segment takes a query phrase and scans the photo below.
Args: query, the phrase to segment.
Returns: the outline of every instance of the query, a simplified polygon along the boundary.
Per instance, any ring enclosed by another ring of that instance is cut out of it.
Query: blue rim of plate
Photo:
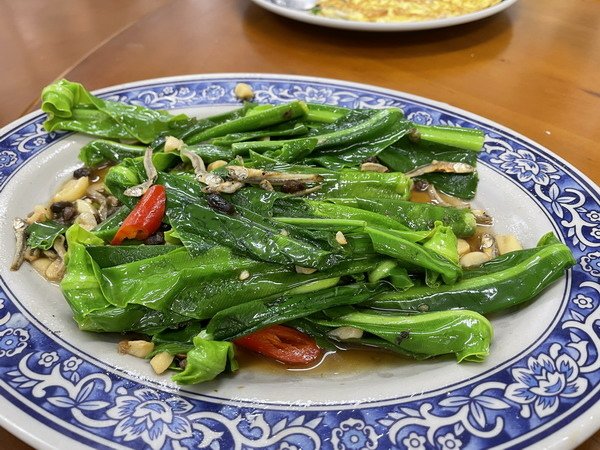
[[[519,0],[502,0],[497,4],[480,10],[465,14],[435,19],[419,21],[373,22],[367,22],[333,18],[323,16],[315,14],[308,10],[301,10],[279,5],[276,0],[251,0],[256,4],[276,14],[295,20],[311,24],[333,28],[361,31],[382,32],[396,32],[415,31],[442,28],[473,22],[492,16],[503,11]]]
[[[465,126],[483,129],[488,137],[479,162],[512,181],[541,208],[553,224],[554,230],[573,251],[578,264],[569,271],[561,305],[550,327],[530,347],[517,356],[469,380],[412,398],[406,397],[361,404],[310,405],[304,408],[280,403],[243,402],[167,388],[111,368],[60,339],[35,318],[35,311],[27,311],[0,276],[0,390],[2,397],[35,420],[80,443],[94,447],[211,448],[345,449],[404,448],[486,448],[498,445],[519,448],[548,439],[569,438],[566,426],[577,426],[580,431],[568,444],[573,445],[595,431],[595,424],[572,425],[574,418],[591,416],[589,408],[600,408],[600,340],[594,327],[600,316],[600,225],[599,188],[569,164],[537,144],[488,120],[437,102],[394,91],[341,81],[295,76],[244,74],[211,74],[142,81],[100,90],[101,97],[156,108],[167,109],[238,104],[232,90],[239,80],[252,84],[259,102],[283,102],[296,99],[354,107],[374,108],[392,106],[401,107],[408,118],[418,123]],[[44,116],[39,110],[0,130],[0,192],[23,165],[68,134],[44,132],[42,125]],[[1,419],[16,432],[21,431],[8,411]],[[36,433],[20,435],[33,442]]]

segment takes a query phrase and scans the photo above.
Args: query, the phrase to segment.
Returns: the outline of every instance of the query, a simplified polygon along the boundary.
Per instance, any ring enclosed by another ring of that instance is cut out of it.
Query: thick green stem
[[[402,116],[400,110],[391,108],[378,111],[367,119],[351,127],[332,132],[314,136],[318,140],[315,149],[325,148],[331,146],[346,145],[358,141],[367,135],[374,133],[377,129],[381,129],[389,126],[393,123],[401,120]],[[231,146],[236,150],[243,150],[247,151],[251,150],[258,151],[282,147],[283,145],[291,142],[293,140],[281,140],[279,141],[257,141],[236,143]]]
[[[318,324],[332,327],[349,326],[356,327],[381,338],[391,343],[390,349],[421,359],[433,356],[451,353],[455,354],[458,361],[469,361],[480,362],[488,355],[490,343],[493,333],[491,325],[486,318],[472,311],[443,311],[434,313],[407,315],[392,315],[379,312],[360,312],[351,310],[347,313],[346,308],[339,308],[345,313],[330,320],[316,320]]]
[[[438,311],[452,309],[468,309],[484,314],[508,308],[527,301],[535,297],[553,282],[562,276],[565,270],[573,265],[575,261],[568,247],[560,242],[531,249],[512,252],[497,258],[472,271],[466,271],[462,279],[452,286],[443,286],[432,288],[425,286],[415,287],[403,292],[389,292],[378,295],[369,302],[371,306],[383,309],[409,311]]]
[[[186,138],[186,143],[190,145],[202,142],[218,137],[227,135],[233,133],[237,133],[251,131],[263,128],[294,119],[299,117],[303,117],[307,114],[308,109],[305,103],[300,101],[296,101],[280,105],[217,125]]]
[[[466,150],[476,151],[480,151],[483,145],[485,136],[483,132],[475,129],[454,127],[432,126],[426,126],[417,124],[413,124],[417,131],[419,136],[422,140],[451,146]]]
[[[207,331],[218,340],[232,340],[273,324],[277,324],[304,317],[322,310],[339,306],[356,304],[366,300],[370,294],[368,289],[360,285],[348,285],[305,294],[285,295],[274,299],[253,301],[229,308],[218,313],[213,317],[207,326]]]
[[[308,120],[313,122],[328,123],[333,123],[339,119],[343,117],[351,111],[349,109],[335,106],[326,105],[310,103],[308,104],[309,110],[307,117]]]

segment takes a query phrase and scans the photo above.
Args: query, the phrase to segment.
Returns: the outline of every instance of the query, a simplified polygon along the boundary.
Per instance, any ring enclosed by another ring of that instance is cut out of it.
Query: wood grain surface
[[[245,0],[52,0],[0,0],[0,56],[4,69],[0,86],[0,126],[35,108],[41,88],[53,79],[65,77],[93,89],[120,83],[156,77],[196,73],[259,72],[321,76],[371,84],[424,96],[476,113],[505,125],[545,146],[578,168],[595,182],[600,183],[600,6],[599,0],[522,0],[501,14],[473,23],[445,29],[405,33],[370,33],[328,29],[297,22],[274,15]],[[11,441],[10,449],[28,448],[3,430],[0,434],[0,447]],[[578,448],[582,450],[600,449],[600,434],[596,434]]]

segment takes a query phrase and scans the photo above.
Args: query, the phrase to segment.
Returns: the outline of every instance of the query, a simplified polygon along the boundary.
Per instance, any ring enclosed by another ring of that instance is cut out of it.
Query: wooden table
[[[541,143],[580,169],[596,183],[600,181],[600,0],[524,0],[499,15],[474,23],[447,29],[407,33],[364,33],[320,28],[278,17],[244,0],[52,0],[0,0],[0,59],[4,63],[0,88],[0,126],[37,107],[40,89],[53,79],[63,77],[80,82],[93,89],[130,81],[170,75],[219,72],[265,72],[322,76],[372,84],[417,94],[454,105],[499,122]],[[1,445],[17,449],[28,447],[1,429]],[[586,450],[600,448],[599,432],[578,448]]]

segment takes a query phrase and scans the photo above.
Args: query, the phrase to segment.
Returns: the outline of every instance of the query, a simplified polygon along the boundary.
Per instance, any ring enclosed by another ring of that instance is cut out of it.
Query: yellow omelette
[[[320,0],[318,4],[319,14],[327,17],[358,21],[375,22],[424,21],[461,15],[481,10],[499,3],[502,0]]]

